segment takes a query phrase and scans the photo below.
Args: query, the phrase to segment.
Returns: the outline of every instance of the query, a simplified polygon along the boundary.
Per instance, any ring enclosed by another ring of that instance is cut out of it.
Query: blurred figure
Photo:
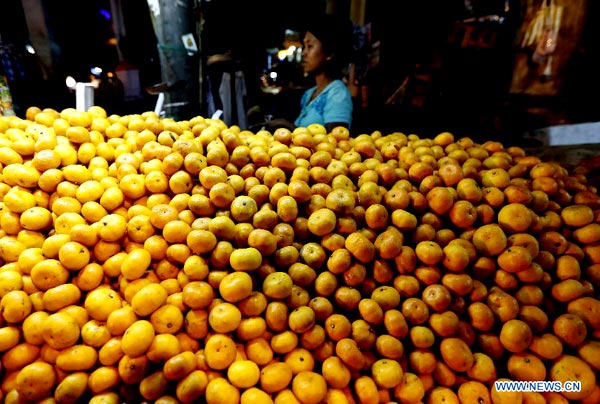
[[[351,95],[346,85],[342,79],[346,69],[350,63],[352,51],[352,25],[350,20],[333,15],[326,14],[310,21],[303,39],[302,62],[304,73],[314,79],[316,85],[306,90],[301,99],[301,110],[299,115],[293,123],[280,119],[275,119],[266,123],[266,128],[272,130],[282,126],[292,130],[298,126],[306,127],[311,124],[321,124],[329,131],[338,126],[349,128],[352,121],[353,103]]]

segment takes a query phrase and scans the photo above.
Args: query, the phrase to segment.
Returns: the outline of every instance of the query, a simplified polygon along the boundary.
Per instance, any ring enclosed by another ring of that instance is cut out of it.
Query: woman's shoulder
[[[327,97],[330,99],[334,98],[339,101],[346,98],[349,100],[351,99],[351,95],[349,90],[346,85],[343,81],[338,79],[331,82],[327,89]]]
[[[347,91],[348,89],[346,85],[342,80],[338,79],[334,80],[329,84],[328,89],[334,91],[341,91],[345,90]]]

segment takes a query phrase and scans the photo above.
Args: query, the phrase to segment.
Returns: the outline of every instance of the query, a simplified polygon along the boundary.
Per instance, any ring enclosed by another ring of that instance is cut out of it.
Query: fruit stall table
[[[573,166],[494,141],[482,143],[444,131],[432,138],[378,131],[353,137],[341,126],[328,133],[322,125],[253,133],[203,116],[180,122],[154,114],[108,115],[102,108],[53,110],[30,107],[24,117],[0,117],[0,401],[7,403],[113,403],[128,402],[234,404],[242,403],[311,404],[571,402],[600,403],[598,375],[600,368],[600,197],[586,176],[590,167]],[[546,381],[552,384],[509,386],[509,392],[497,381]]]

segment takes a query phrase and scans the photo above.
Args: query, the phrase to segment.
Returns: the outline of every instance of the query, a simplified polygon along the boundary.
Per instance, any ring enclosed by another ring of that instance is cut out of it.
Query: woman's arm
[[[296,128],[295,124],[285,119],[279,118],[277,119],[273,119],[269,121],[266,121],[264,125],[266,130],[272,132],[277,129],[280,128],[284,128],[288,129],[292,131]]]

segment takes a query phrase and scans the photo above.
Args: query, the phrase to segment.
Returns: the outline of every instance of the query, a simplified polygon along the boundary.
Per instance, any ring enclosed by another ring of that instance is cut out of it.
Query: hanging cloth
[[[219,90],[219,94],[223,108],[223,120],[228,126],[237,125],[243,129],[247,129],[247,121],[245,103],[247,92],[245,82],[244,73],[241,71],[236,71],[233,75],[233,85],[232,82],[232,74],[224,71]]]
[[[232,100],[231,93],[232,89],[231,84],[231,74],[228,72],[224,72],[222,78],[221,83],[219,89],[219,94],[223,108],[223,116],[222,120],[229,126],[233,125],[232,124]]]
[[[243,71],[235,71],[235,86],[236,102],[237,120],[238,126],[243,129],[247,129],[248,125],[245,104],[247,93],[244,75]]]

